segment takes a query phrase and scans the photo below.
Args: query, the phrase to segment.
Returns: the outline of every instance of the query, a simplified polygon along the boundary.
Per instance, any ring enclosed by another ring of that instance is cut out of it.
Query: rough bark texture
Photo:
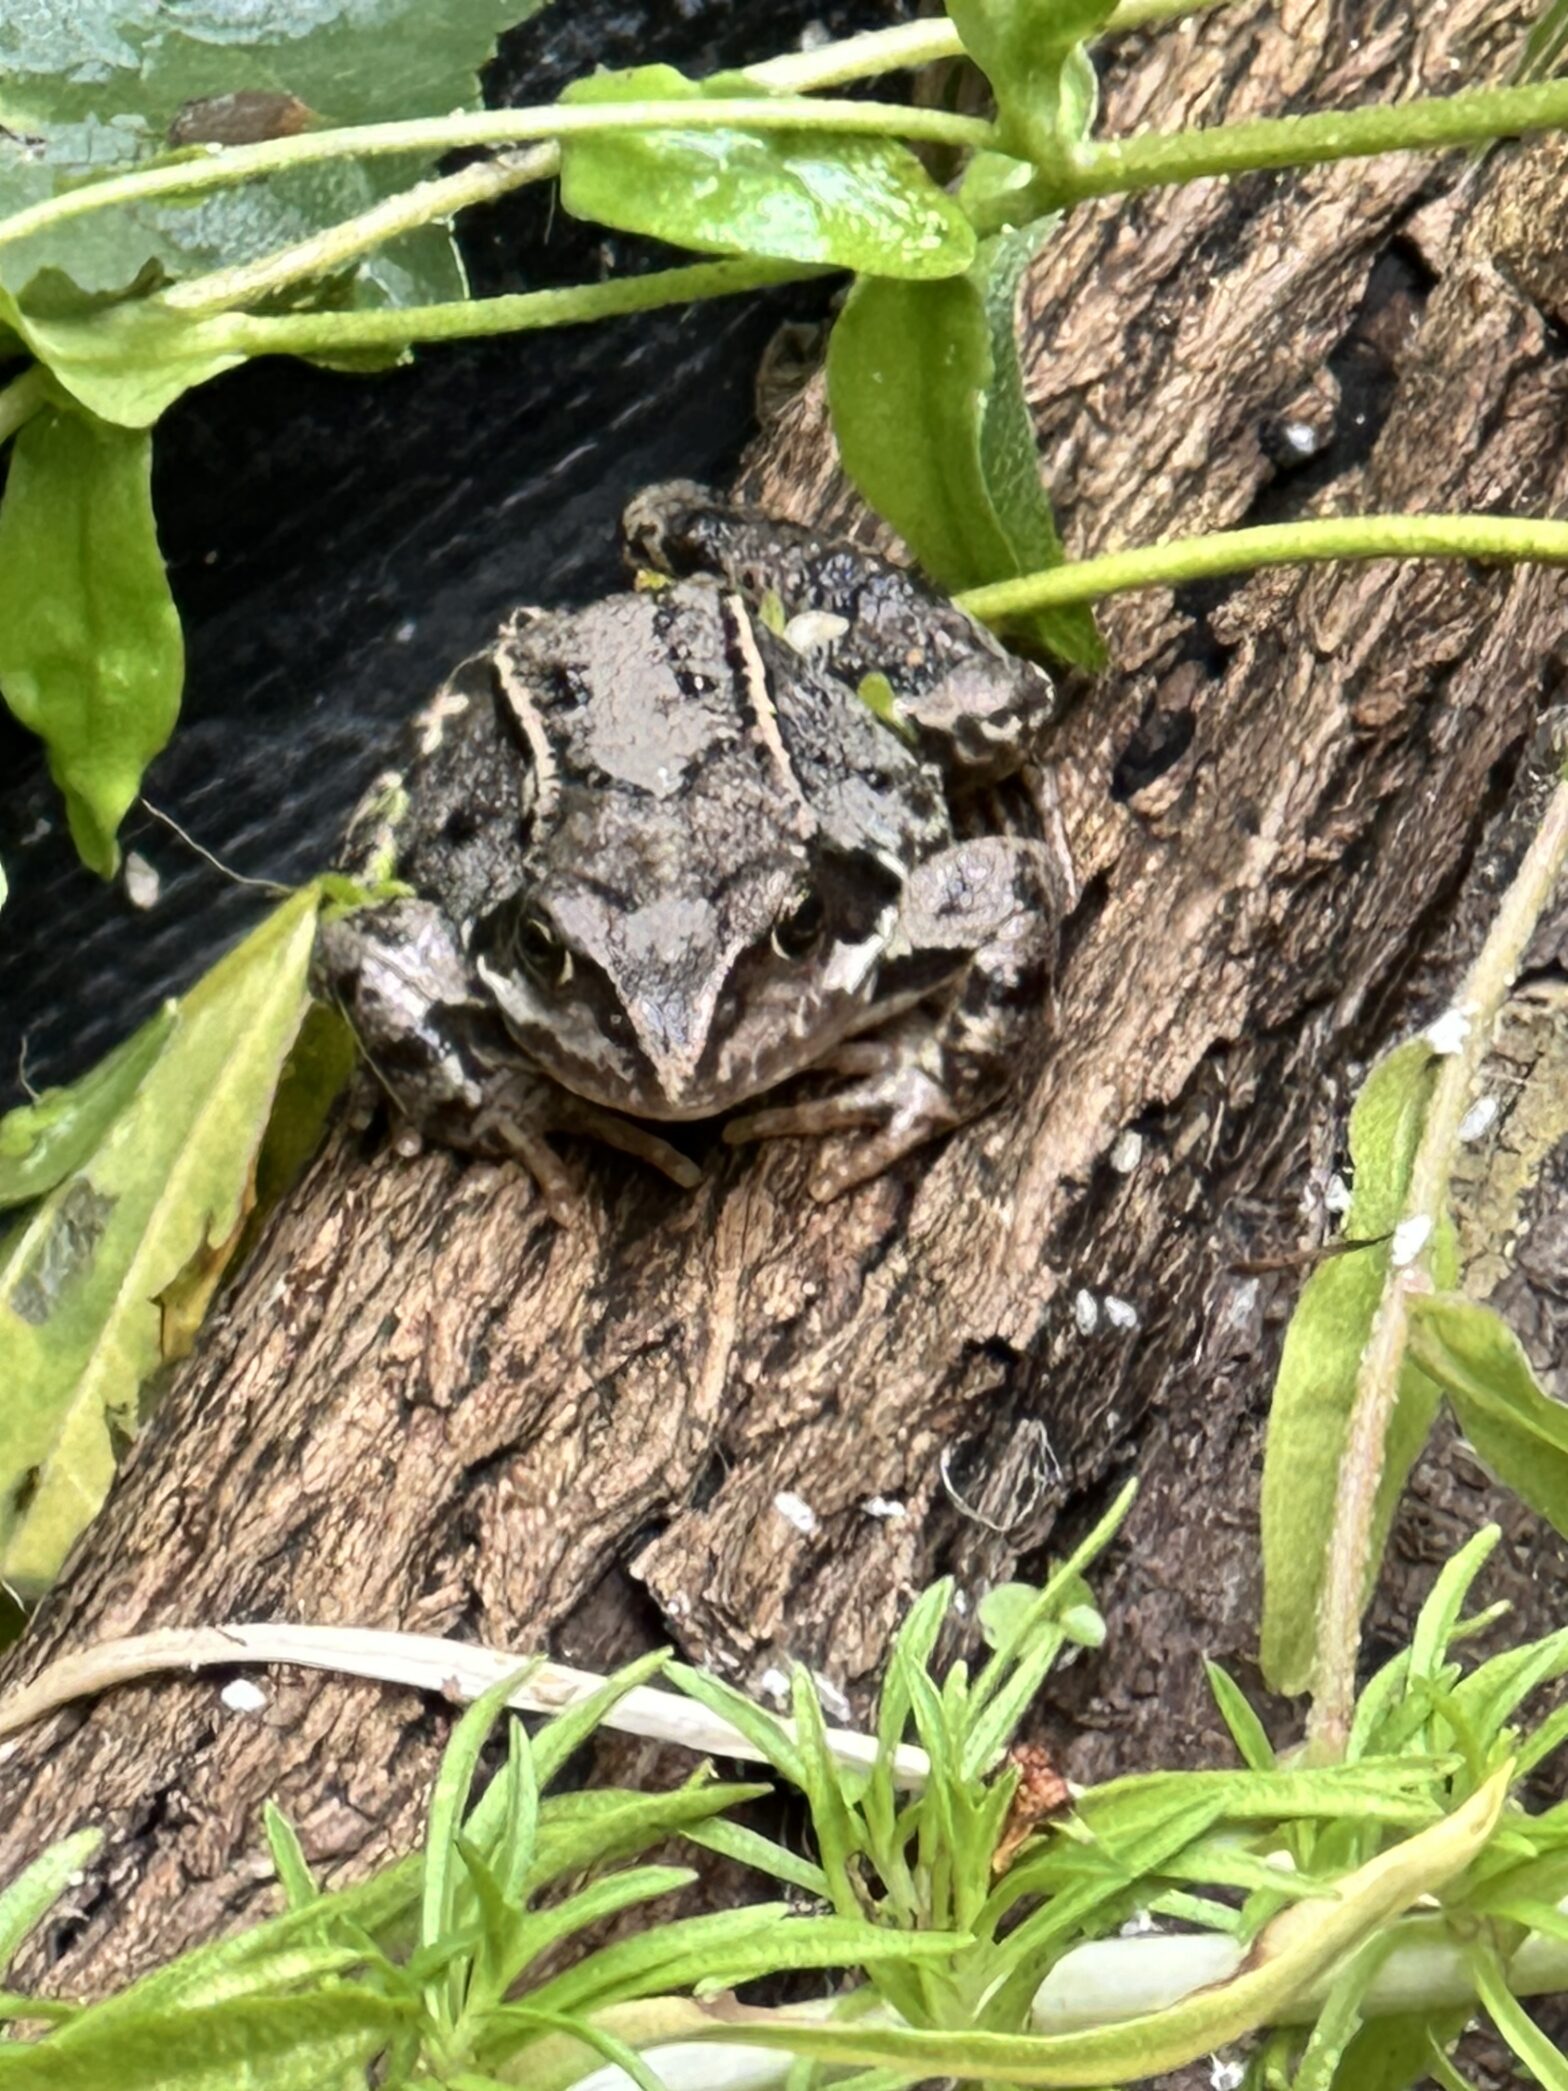
[[[1034,1092],[918,1164],[826,1210],[804,1198],[801,1154],[718,1155],[693,1197],[585,1151],[583,1225],[557,1233],[521,1177],[431,1153],[410,1164],[347,1132],[325,1151],[131,1459],[103,1518],[12,1669],[21,1679],[65,1648],[152,1626],[280,1616],[447,1631],[605,1664],[664,1638],[748,1685],[797,1657],[856,1700],[912,1590],[947,1569],[970,1597],[1077,1531],[1133,1466],[1144,1493],[1101,1583],[1112,1634],[1105,1655],[1072,1671],[1041,1717],[1075,1775],[1203,1760],[1221,1749],[1199,1659],[1211,1652],[1253,1683],[1261,1416],[1297,1273],[1236,1266],[1321,1237],[1320,1195],[1359,1067],[1395,1024],[1432,1013],[1474,947],[1522,832],[1508,798],[1541,709],[1558,689],[1564,584],[1558,575],[1429,565],[1284,572],[1231,588],[1123,598],[1105,613],[1117,670],[1084,692],[1056,747],[1081,896],[1067,929],[1049,1066]],[[1027,355],[1046,459],[1075,552],[1296,513],[1413,508],[1562,511],[1568,467],[1568,383],[1559,306],[1568,258],[1552,218],[1564,154],[1549,143],[1495,152],[1480,168],[1398,159],[1104,204],[1074,217],[1029,286]],[[209,1681],[130,1689],[26,1738],[4,1769],[0,1874],[89,1816],[111,1833],[76,1922],[52,1941],[59,1981],[95,1989],[267,1904],[256,1814],[273,1792],[331,1873],[351,1873],[408,1844],[448,1718],[409,1694],[297,1675],[276,1677],[263,1716],[229,1715]],[[1119,51],[1105,86],[1113,131],[1400,96],[1500,72],[1516,31],[1487,0],[1438,11],[1287,3],[1232,7]],[[1424,1465],[1397,1534],[1378,1630],[1396,1632],[1438,1558],[1500,1504],[1467,1457],[1439,1446]],[[1566,1309],[1560,1125],[1511,1209],[1534,1249],[1491,1275],[1545,1361]],[[773,432],[752,481],[804,517],[848,512],[824,473],[820,399],[808,392]],[[1489,1586],[1542,1626],[1568,1555],[1506,1504],[1507,1545]],[[1525,1001],[1534,1049],[1562,1036],[1561,950],[1547,938]],[[786,1490],[811,1506],[810,1530],[775,1507]]]

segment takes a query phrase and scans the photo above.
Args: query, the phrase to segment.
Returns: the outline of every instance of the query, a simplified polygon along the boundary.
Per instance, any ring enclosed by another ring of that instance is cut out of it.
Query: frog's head
[[[726,1110],[822,1060],[842,1039],[884,1014],[878,979],[899,927],[899,881],[881,864],[803,845],[746,868],[715,891],[687,865],[660,879],[643,878],[635,906],[586,876],[556,877],[498,906],[476,929],[473,949],[481,976],[523,1052],[565,1087],[608,1108],[657,1120],[699,1119]]]

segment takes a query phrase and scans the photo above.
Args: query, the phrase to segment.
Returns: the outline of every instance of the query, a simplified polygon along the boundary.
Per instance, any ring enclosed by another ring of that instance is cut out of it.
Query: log
[[[558,1231],[521,1174],[435,1152],[399,1159],[376,1129],[338,1128],[173,1384],[62,1585],[7,1668],[8,1686],[107,1636],[232,1619],[316,1620],[456,1634],[602,1668],[665,1641],[753,1690],[793,1659],[820,1673],[836,1712],[864,1709],[894,1624],[933,1573],[953,1573],[967,1601],[1073,1539],[1135,1468],[1141,1500],[1100,1580],[1111,1640],[1041,1704],[1038,1727],[1075,1777],[1215,1759],[1224,1745],[1202,1681],[1205,1652],[1256,1684],[1258,1465],[1269,1381],[1300,1270],[1238,1268],[1322,1239],[1321,1196],[1359,1070],[1383,1041],[1443,1006],[1528,814],[1522,759],[1563,674],[1564,580],[1543,571],[1378,563],[1121,598],[1104,611],[1115,669],[1082,688],[1051,749],[1080,889],[1063,948],[1045,1072],[1028,1095],[831,1207],[806,1196],[804,1152],[716,1153],[690,1196],[613,1157],[580,1148],[581,1224]],[[1544,200],[1561,194],[1563,147],[1543,141],[1468,161],[1397,158],[1152,194],[1075,213],[1027,284],[1027,372],[1046,467],[1074,554],[1249,521],[1375,509],[1561,511],[1568,469],[1567,250]],[[257,1816],[274,1794],[329,1880],[349,1879],[412,1843],[449,1714],[406,1690],[280,1671],[260,1715],[228,1711],[210,1678],[132,1686],[20,1735],[1,1771],[0,1878],[84,1820],[106,1826],[106,1852],[27,1972],[90,1994],[273,1906]],[[1111,132],[1398,97],[1502,73],[1520,26],[1485,0],[1370,17],[1344,0],[1243,3],[1118,45],[1103,82]],[[1438,1559],[1500,1502],[1464,1454],[1440,1444],[1417,1478],[1373,1636],[1396,1633]],[[808,389],[765,434],[745,486],[800,518],[866,527],[828,463],[820,389]],[[1533,1188],[1537,1264],[1491,1273],[1539,1349],[1562,1335],[1561,1128]],[[1516,1506],[1502,1506],[1508,1539],[1488,1588],[1520,1599],[1517,1633],[1558,1623],[1542,1596],[1568,1562]],[[1547,1046],[1563,1028],[1550,941],[1525,995]]]

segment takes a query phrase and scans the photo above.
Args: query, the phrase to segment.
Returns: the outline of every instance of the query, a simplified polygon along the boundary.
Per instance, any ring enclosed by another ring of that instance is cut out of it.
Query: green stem
[[[1314,519],[1186,538],[1097,557],[963,592],[955,600],[984,622],[1003,622],[1039,609],[1087,602],[1140,587],[1181,584],[1279,565],[1349,558],[1414,557],[1521,560],[1568,565],[1568,523],[1518,517],[1460,514],[1423,516],[1380,515]]]
[[[342,159],[399,155],[435,156],[470,147],[526,144],[627,130],[809,130],[827,135],[891,137],[983,149],[995,144],[995,126],[981,119],[875,101],[835,101],[788,97],[746,97],[540,106],[521,110],[479,111],[301,134],[233,148],[208,147],[204,154],[94,182],[18,211],[0,222],[0,244],[8,244],[99,208],[227,187],[295,167]]]
[[[1121,194],[1213,176],[1305,166],[1394,151],[1459,147],[1568,125],[1568,80],[1474,91],[1386,106],[1262,120],[1201,130],[1099,142],[1078,147],[1066,174],[1051,177],[1048,201],[1059,206],[1101,195]]]
[[[843,39],[811,51],[788,54],[744,68],[748,77],[773,90],[800,93],[820,90],[895,71],[914,70],[962,56],[965,49],[950,19],[924,19]],[[1123,0],[1095,37],[1099,41],[1227,4],[1227,0]]]
[[[1461,1127],[1501,1009],[1535,927],[1568,861],[1568,784],[1559,782],[1456,1003],[1466,1019],[1463,1042],[1442,1060],[1427,1108],[1400,1224],[1416,1247],[1400,1263],[1391,1258],[1371,1333],[1359,1363],[1355,1394],[1345,1436],[1318,1623],[1317,1655],[1307,1741],[1314,1762],[1337,1762],[1343,1755],[1353,1716],[1362,1613],[1376,1564],[1373,1549],[1378,1494],[1408,1341],[1410,1294],[1431,1289],[1430,1246],[1446,1212],[1450,1178]]]
[[[422,341],[446,341],[586,322],[678,303],[729,295],[827,273],[824,269],[772,261],[719,260],[582,286],[420,306],[341,312],[312,312],[274,316],[227,312],[194,323],[190,346],[199,352],[309,355],[378,348],[398,348]]]
[[[0,389],[0,443],[4,442],[45,404],[47,397],[47,375],[42,365],[34,363]]]
[[[302,280],[327,275],[386,241],[507,193],[523,185],[553,176],[560,165],[556,148],[542,144],[514,157],[479,162],[450,176],[423,181],[346,220],[249,263],[214,271],[174,285],[161,298],[167,307],[189,313],[213,312],[251,303]]]

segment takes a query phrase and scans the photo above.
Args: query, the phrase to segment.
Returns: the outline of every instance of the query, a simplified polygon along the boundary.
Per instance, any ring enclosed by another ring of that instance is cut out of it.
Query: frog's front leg
[[[674,482],[646,490],[627,507],[622,529],[633,560],[678,576],[704,573],[720,577],[762,609],[776,601],[787,640],[826,665],[963,788],[994,783],[1030,762],[1060,708],[1057,690],[1044,669],[1008,653],[985,628],[915,574],[848,540],[823,539],[753,508],[734,505],[694,483]]]
[[[945,998],[910,1011],[885,1034],[849,1040],[829,1066],[858,1077],[836,1093],[748,1113],[724,1129],[729,1142],[794,1135],[858,1134],[835,1144],[814,1175],[812,1194],[825,1201],[882,1173],[896,1159],[985,1111],[1025,1077],[1040,1042],[1066,892],[1060,863],[1044,845],[1023,838],[992,836],[959,842],[916,867],[901,912],[900,931],[877,991],[883,1006],[897,995],[900,961],[924,968],[947,949],[953,952],[955,975]]]
[[[341,1009],[359,1041],[366,1063],[387,1095],[401,1132],[492,1159],[518,1161],[529,1173],[556,1223],[570,1227],[581,1197],[548,1136],[557,1132],[582,1132],[649,1162],[687,1189],[698,1181],[696,1165],[651,1131],[569,1094],[522,1058],[490,1005],[477,996],[455,927],[439,906],[409,897],[355,910],[322,923],[313,968],[317,990]]]

